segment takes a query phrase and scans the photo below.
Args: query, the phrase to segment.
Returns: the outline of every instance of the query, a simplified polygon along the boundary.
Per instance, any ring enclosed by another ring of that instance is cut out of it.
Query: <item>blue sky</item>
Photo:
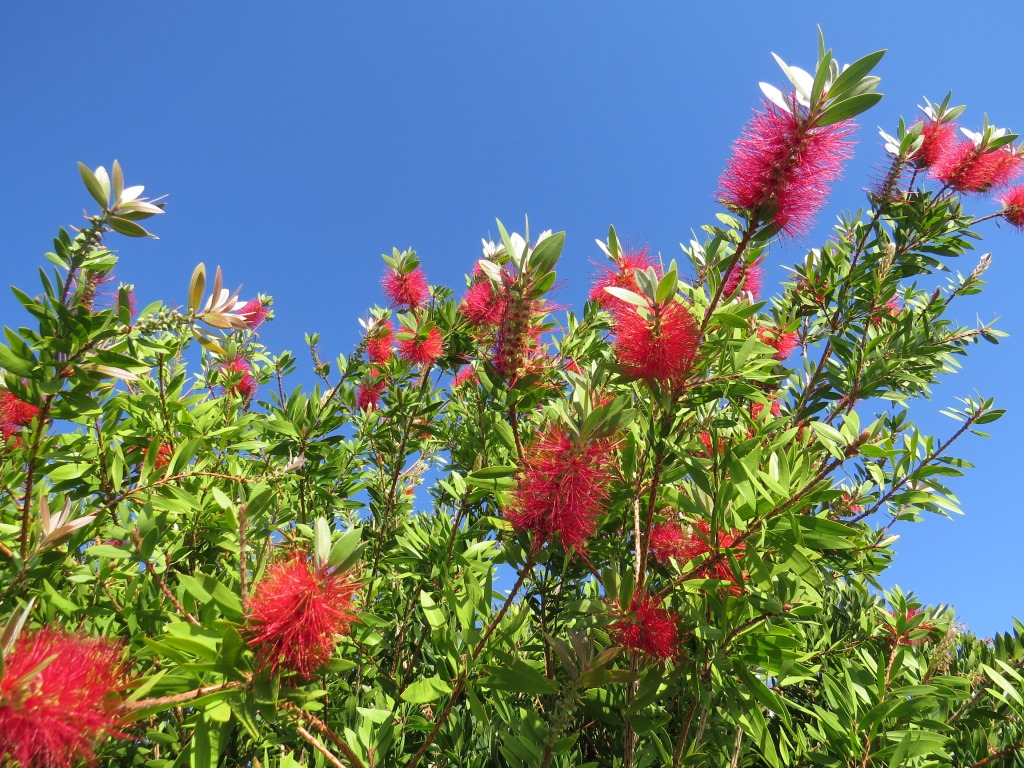
[[[939,101],[948,89],[968,108],[963,123],[977,129],[986,111],[994,124],[1024,132],[1024,108],[1017,85],[1024,63],[1018,27],[941,0],[922,13],[898,4],[752,3],[468,3],[86,3],[54,0],[44,3],[10,3],[0,10],[0,100],[2,256],[7,281],[35,292],[36,272],[57,225],[78,223],[88,201],[74,165],[80,160],[93,167],[120,159],[129,182],[169,196],[168,213],[152,223],[159,242],[118,241],[121,280],[136,283],[140,306],[158,299],[181,304],[194,264],[222,265],[228,284],[274,295],[277,319],[260,333],[270,349],[303,352],[303,332],[320,331],[325,358],[350,350],[358,335],[357,317],[379,299],[380,252],[416,247],[431,281],[460,287],[484,236],[495,236],[494,217],[519,230],[525,213],[535,229],[567,230],[561,302],[580,309],[599,253],[592,242],[614,224],[621,235],[672,258],[699,225],[713,219],[716,182],[735,138],[759,100],[758,81],[781,82],[771,51],[806,69],[814,63],[817,23],[842,62],[888,47],[879,70],[886,99],[862,118],[857,156],[807,240],[774,253],[768,275],[776,283],[805,248],[824,238],[837,210],[862,206],[861,189],[877,177],[883,160],[875,126],[894,131],[898,114],[912,116],[923,95]],[[998,347],[974,347],[965,369],[920,407],[922,423],[945,435],[954,423],[931,414],[976,390],[1011,409],[986,440],[971,438],[959,450],[978,467],[953,486],[968,514],[951,522],[936,517],[904,531],[885,581],[915,592],[926,602],[956,604],[960,619],[982,636],[1009,627],[1011,615],[1024,616],[1024,592],[1018,588],[1018,543],[1024,533],[1024,505],[1017,485],[1023,417],[1015,402],[1020,386],[1024,304],[1019,300],[1024,236],[990,224],[981,250],[994,252],[989,292],[960,306],[964,324],[997,316],[1011,337]],[[20,325],[12,298],[1,295],[0,323]],[[988,213],[994,204],[978,199],[972,210]],[[968,272],[976,261],[970,256],[955,267]]]

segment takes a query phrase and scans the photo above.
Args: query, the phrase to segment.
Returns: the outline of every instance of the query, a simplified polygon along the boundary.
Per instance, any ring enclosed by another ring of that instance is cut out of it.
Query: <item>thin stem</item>
[[[335,756],[312,734],[302,726],[296,726],[296,729],[300,736],[308,742],[315,749],[323,755],[327,761],[337,768],[346,768],[342,762]]]
[[[119,708],[122,712],[136,712],[150,709],[165,708],[190,701],[212,693],[241,688],[247,681],[232,681],[215,685],[205,686],[181,693],[162,697],[123,702]]]
[[[366,768],[365,764],[343,740],[324,722],[309,712],[301,709],[292,702],[283,701],[278,704],[284,709],[291,712],[300,718],[309,722],[321,735],[325,737],[336,747],[340,750],[353,768]]]

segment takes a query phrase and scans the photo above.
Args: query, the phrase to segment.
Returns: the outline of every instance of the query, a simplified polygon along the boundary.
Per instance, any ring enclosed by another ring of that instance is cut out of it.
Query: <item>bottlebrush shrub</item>
[[[949,450],[1001,414],[989,399],[969,398],[946,411],[954,421],[942,435],[922,434],[913,421],[919,402],[976,342],[1000,336],[989,324],[963,328],[949,319],[963,296],[980,292],[989,258],[969,256],[985,219],[1019,221],[1020,194],[970,181],[979,169],[1017,164],[1016,136],[984,124],[967,146],[946,135],[964,110],[943,101],[885,135],[888,169],[869,192],[865,214],[844,216],[818,248],[802,242],[857,136],[852,120],[877,101],[876,52],[842,68],[823,45],[813,72],[787,66],[738,137],[718,192],[727,208],[677,262],[623,247],[613,229],[600,247],[607,259],[581,312],[565,311],[551,295],[564,234],[508,234],[466,263],[466,292],[427,284],[416,253],[395,251],[382,264],[380,306],[371,308],[357,349],[327,364],[311,336],[313,391],[266,384],[295,374],[296,357],[266,350],[255,331],[270,297],[244,300],[224,289],[222,275],[198,266],[174,306],[93,301],[90,292],[116,268],[110,235],[143,236],[163,206],[124,184],[121,166],[80,171],[98,209],[75,235],[60,229],[41,288],[15,292],[25,310],[5,331],[0,462],[0,753],[17,765],[225,766],[902,766],[1019,764],[1024,735],[1024,640],[1018,631],[981,641],[954,623],[952,612],[876,586],[892,558],[892,522],[958,511],[947,483],[967,465]],[[780,259],[797,261],[781,285],[770,281]],[[999,201],[977,217],[985,193]]]

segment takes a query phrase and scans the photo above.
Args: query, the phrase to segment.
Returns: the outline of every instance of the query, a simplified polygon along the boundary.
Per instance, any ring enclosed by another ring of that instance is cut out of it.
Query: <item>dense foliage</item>
[[[960,139],[948,99],[885,137],[889,163],[863,211],[842,217],[829,241],[808,251],[780,286],[763,286],[762,261],[782,237],[794,253],[851,152],[854,117],[877,102],[876,52],[842,69],[822,43],[814,73],[783,65],[787,90],[763,85],[766,99],[737,141],[718,194],[726,209],[678,263],[623,246],[612,229],[601,247],[606,260],[581,316],[561,310],[550,298],[564,234],[502,234],[472,267],[464,292],[430,285],[413,251],[386,255],[382,288],[390,307],[370,310],[360,347],[332,364],[309,338],[317,387],[289,389],[297,359],[262,347],[257,329],[269,316],[267,297],[243,301],[198,266],[178,305],[134,309],[131,287],[114,288],[110,233],[141,237],[164,205],[125,185],[120,167],[80,170],[99,211],[75,234],[60,230],[36,295],[14,289],[26,313],[3,331],[0,468],[0,761],[3,765],[274,766],[763,766],[1021,765],[1024,640],[1016,631],[983,641],[957,627],[949,609],[925,607],[877,582],[891,559],[893,522],[959,511],[946,482],[969,465],[949,453],[955,441],[1000,417],[991,401],[971,397],[948,409],[952,428],[939,437],[919,432],[910,412],[976,341],[1000,336],[991,326],[959,326],[950,317],[960,297],[981,292],[988,254],[957,273],[952,263],[970,256],[985,218],[1024,225],[1024,190],[1007,188],[1024,163],[1011,134],[988,125]],[[999,214],[972,215],[978,194],[1001,193]]]

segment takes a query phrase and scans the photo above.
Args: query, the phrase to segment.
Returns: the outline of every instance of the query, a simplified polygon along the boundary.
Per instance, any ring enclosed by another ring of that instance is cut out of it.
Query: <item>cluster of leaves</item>
[[[104,244],[107,233],[147,236],[138,221],[163,211],[124,183],[119,166],[81,173],[101,209],[76,236],[60,230],[37,296],[14,289],[34,327],[4,328],[4,444],[0,449],[0,644],[0,723],[12,722],[26,701],[37,702],[39,729],[77,726],[31,693],[32,676],[4,676],[40,626],[116,642],[123,652],[124,681],[108,693],[119,723],[83,740],[105,764],[157,767],[184,765],[335,766],[967,765],[1019,765],[1024,736],[1024,627],[984,642],[959,629],[946,608],[924,608],[899,592],[880,594],[876,579],[892,558],[893,522],[959,511],[945,481],[969,465],[948,453],[955,440],[1000,417],[990,400],[969,399],[948,412],[958,423],[947,437],[920,433],[910,410],[976,341],[1000,335],[988,326],[960,328],[948,316],[959,297],[980,291],[987,259],[930,293],[915,286],[970,251],[978,236],[954,189],[934,190],[906,165],[918,137],[902,129],[903,153],[866,214],[844,218],[827,244],[811,251],[769,302],[759,300],[753,277],[780,229],[778,195],[759,187],[756,208],[730,210],[685,250],[692,278],[624,250],[613,229],[602,248],[611,260],[606,293],[552,330],[550,292],[565,237],[509,235],[486,245],[464,302],[444,287],[427,288],[414,253],[389,255],[385,280],[393,308],[373,310],[365,343],[331,365],[309,338],[318,385],[285,390],[295,359],[266,351],[254,330],[253,309],[196,270],[182,307],[149,306],[134,315],[126,286],[104,307],[95,288],[109,281],[117,258]],[[848,119],[876,102],[875,53],[842,71],[823,45],[814,75],[783,66],[796,90],[774,94],[794,136]],[[42,753],[40,764],[70,764],[87,753]],[[398,355],[381,346],[398,319]],[[310,648],[261,647],[272,635]]]

